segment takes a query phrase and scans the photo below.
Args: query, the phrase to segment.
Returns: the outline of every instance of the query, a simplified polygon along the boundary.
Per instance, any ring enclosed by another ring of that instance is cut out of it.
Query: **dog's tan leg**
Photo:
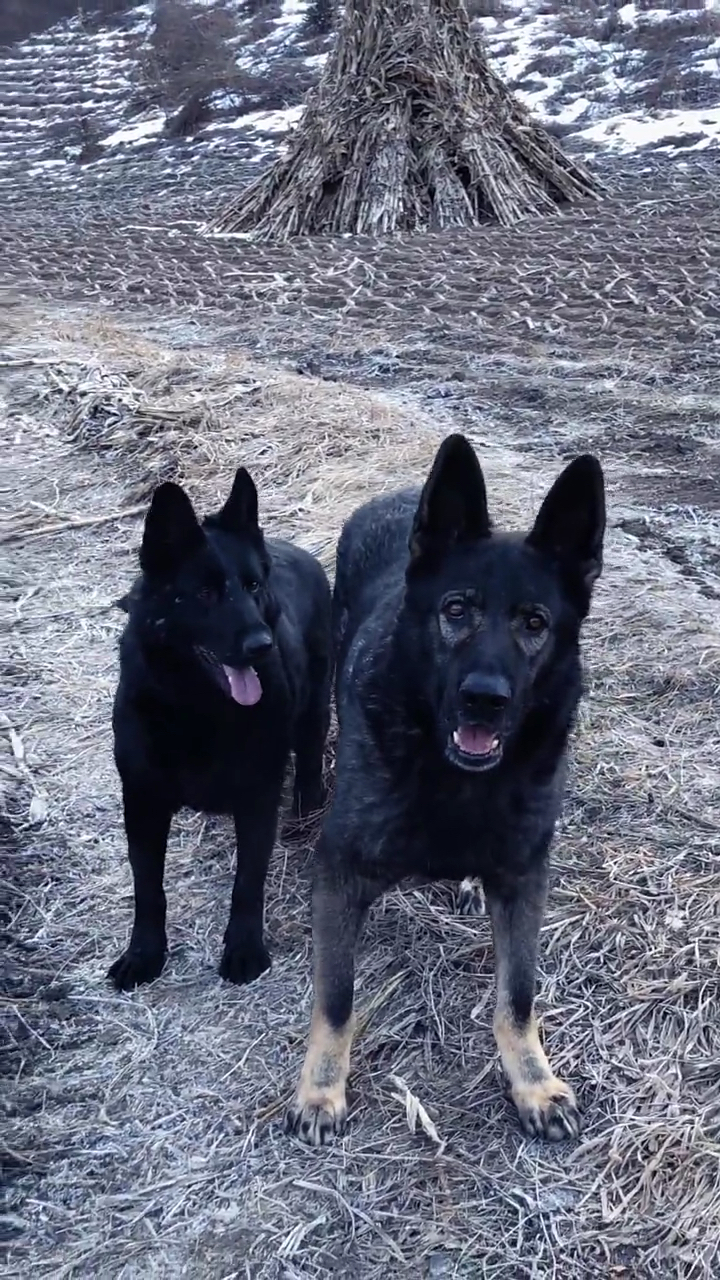
[[[569,1085],[554,1074],[540,1042],[534,1012],[525,1027],[518,1026],[510,1010],[498,1007],[494,1022],[495,1037],[509,1086],[523,1129],[531,1136],[541,1137],[553,1141],[576,1137],[580,1130],[580,1118],[574,1093]]]
[[[354,1024],[353,1012],[355,948],[366,910],[380,889],[375,890],[349,878],[341,881],[328,876],[320,864],[313,893],[314,996],[309,1041],[297,1093],[286,1119],[286,1127],[311,1145],[323,1145],[343,1131],[347,1114],[346,1089]]]
[[[346,1086],[349,1069],[354,1020],[352,1015],[343,1026],[336,1028],[330,1024],[321,1002],[316,1002],[313,1009],[308,1047],[294,1104],[289,1115],[289,1127],[309,1144],[318,1146],[330,1141],[333,1135],[343,1133],[347,1114]]]
[[[575,1097],[571,1087],[554,1074],[540,1041],[534,1010],[535,975],[538,941],[545,900],[545,871],[527,878],[512,895],[488,892],[488,904],[493,926],[497,996],[494,1030],[504,1072],[523,1128],[529,1135],[555,1141],[576,1137],[580,1129],[580,1117]]]

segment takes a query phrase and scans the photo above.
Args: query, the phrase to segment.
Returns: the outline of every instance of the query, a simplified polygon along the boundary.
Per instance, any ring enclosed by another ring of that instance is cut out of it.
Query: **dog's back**
[[[271,575],[274,589],[281,606],[281,621],[284,620],[283,631],[291,630],[303,639],[300,655],[303,663],[303,676],[299,710],[304,700],[304,692],[313,653],[319,648],[328,660],[328,638],[330,631],[330,597],[327,578],[324,569],[313,555],[302,548],[283,540],[268,538],[266,543],[271,563]]]
[[[392,595],[402,575],[402,567],[407,556],[408,538],[420,490],[407,489],[370,500],[355,511],[343,527],[337,548],[335,581],[333,595],[333,624],[338,671],[342,668],[349,647],[359,627],[383,597]]]

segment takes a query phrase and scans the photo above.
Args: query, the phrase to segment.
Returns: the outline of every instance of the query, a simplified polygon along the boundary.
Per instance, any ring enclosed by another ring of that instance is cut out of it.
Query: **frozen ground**
[[[8,1168],[5,1237],[8,1280],[390,1280],[717,1280],[720,1266],[719,965],[720,416],[717,182],[704,155],[682,172],[661,156],[654,177],[624,178],[622,198],[516,227],[387,241],[270,245],[204,239],[172,222],[172,201],[188,216],[185,184],[143,213],[131,200],[58,200],[33,218],[11,207],[0,224],[0,260],[19,260],[40,301],[17,312],[0,367],[4,523],[0,593],[8,646],[0,651],[0,785],[15,774],[6,831],[0,820],[0,1073],[0,1153]],[[450,885],[391,894],[373,914],[360,955],[351,1130],[331,1151],[314,1152],[283,1136],[281,1119],[301,1064],[310,1001],[309,845],[277,844],[266,911],[274,968],[250,989],[228,988],[215,974],[231,879],[232,845],[226,825],[183,814],[174,827],[167,874],[171,955],[161,981],[123,998],[109,991],[104,973],[126,938],[132,902],[109,727],[121,614],[112,604],[134,576],[140,511],[158,478],[182,479],[204,511],[216,503],[241,459],[259,480],[265,527],[300,539],[331,563],[341,520],[370,493],[420,479],[442,434],[465,430],[482,453],[495,518],[522,528],[565,459],[589,448],[604,460],[610,509],[606,566],[585,635],[590,689],[575,739],[568,803],[557,843],[541,970],[541,1028],[552,1059],[580,1094],[586,1125],[580,1143],[550,1148],[523,1138],[497,1081],[492,1036],[492,954],[488,923],[457,916]]]

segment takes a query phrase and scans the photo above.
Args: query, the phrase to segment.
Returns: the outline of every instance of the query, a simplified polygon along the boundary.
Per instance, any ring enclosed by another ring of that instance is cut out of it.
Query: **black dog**
[[[113,714],[115,759],[122,783],[125,825],[135,893],[135,918],[129,946],[108,972],[118,989],[129,989],[159,976],[166,957],[166,902],[163,886],[166,845],[172,817],[181,807],[233,815],[237,841],[237,867],[219,974],[236,983],[251,982],[271,964],[263,940],[264,883],[274,840],[286,768],[291,750],[295,752],[294,813],[298,818],[322,807],[322,761],[329,719],[332,638],[330,589],[324,570],[311,555],[287,543],[265,540],[258,524],[257,492],[250,476],[242,467],[237,473],[229,499],[219,513],[199,523],[186,492],[171,482],[156,489],[147,515],[140,554],[141,577],[121,604],[130,617],[120,643],[120,677]]]
[[[335,795],[317,847],[313,898],[314,1002],[309,1045],[295,1103],[288,1114],[288,1127],[314,1145],[343,1130],[353,1022],[354,952],[364,914],[377,895],[407,877],[482,880],[494,932],[497,999],[494,1027],[503,1067],[525,1131],[552,1139],[578,1134],[579,1117],[572,1089],[554,1075],[540,1043],[533,1011],[537,947],[546,893],[549,847],[561,805],[565,750],[581,692],[579,634],[602,563],[605,512],[603,474],[594,456],[577,457],[553,484],[527,537],[492,532],[483,476],[472,447],[457,434],[443,442],[422,493],[405,492],[369,502],[350,517],[339,540],[334,603],[338,661],[337,696],[340,727]]]

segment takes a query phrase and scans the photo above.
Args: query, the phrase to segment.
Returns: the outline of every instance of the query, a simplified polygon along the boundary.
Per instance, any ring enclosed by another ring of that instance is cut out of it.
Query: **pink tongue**
[[[237,669],[223,665],[223,669],[229,682],[231,695],[236,702],[244,706],[251,706],[256,704],[262,696],[262,687],[257,674],[252,667]]]
[[[469,754],[485,755],[492,751],[496,736],[493,732],[474,726],[459,726],[454,739],[461,750]]]

